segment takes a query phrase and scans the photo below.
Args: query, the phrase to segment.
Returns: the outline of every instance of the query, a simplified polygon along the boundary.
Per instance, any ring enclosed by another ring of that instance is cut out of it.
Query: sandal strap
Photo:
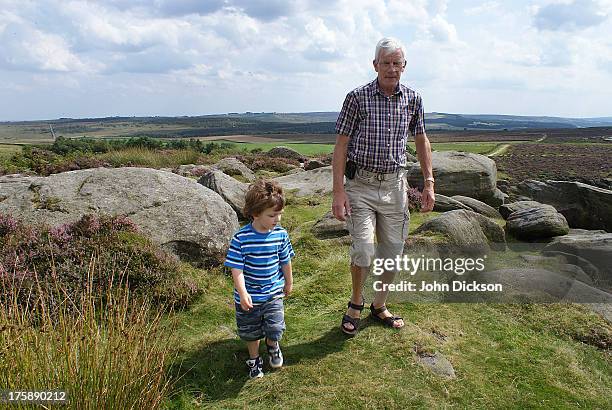
[[[360,322],[360,318],[353,318],[350,316],[345,314],[343,317],[342,321],[342,325],[346,324],[344,323],[349,323],[353,325],[355,329],[356,328],[357,328]]]
[[[386,306],[384,305],[376,309],[372,303],[370,306],[371,313],[377,316],[381,313],[382,313],[388,310]]]
[[[360,305],[355,304],[350,301],[348,303],[348,308],[353,308],[351,309],[357,310],[361,312],[364,308],[364,303],[363,303]]]

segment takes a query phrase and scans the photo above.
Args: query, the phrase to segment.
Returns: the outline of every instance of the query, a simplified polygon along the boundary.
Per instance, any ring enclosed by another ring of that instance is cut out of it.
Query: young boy
[[[249,187],[245,200],[244,214],[252,221],[240,229],[232,238],[224,265],[231,268],[234,285],[234,296],[238,334],[246,342],[249,353],[247,363],[250,378],[263,377],[263,362],[259,355],[259,342],[264,336],[269,358],[269,363],[272,368],[280,368],[283,364],[283,358],[280,348],[279,342],[285,329],[283,298],[291,293],[293,284],[291,261],[294,253],[286,230],[278,225],[282,215],[285,202],[282,189],[278,183],[260,179]]]

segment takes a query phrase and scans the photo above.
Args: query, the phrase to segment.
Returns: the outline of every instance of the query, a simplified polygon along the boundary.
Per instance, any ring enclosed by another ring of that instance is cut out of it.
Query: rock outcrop
[[[491,159],[483,155],[462,152],[448,151],[433,151],[432,156],[433,171],[436,181],[436,192],[447,196],[462,195],[477,199],[495,207],[503,203],[504,194],[496,188],[497,170],[495,162]],[[407,163],[407,177],[410,185],[423,189],[423,178],[419,163]]]
[[[149,168],[125,168],[98,168],[66,172],[43,177],[0,177],[0,212],[9,214],[28,223],[38,224],[42,223],[53,226],[76,221],[86,214],[95,213],[114,215],[126,215],[147,235],[155,242],[183,259],[198,265],[222,262],[231,236],[239,228],[236,214],[218,194],[191,179]]]

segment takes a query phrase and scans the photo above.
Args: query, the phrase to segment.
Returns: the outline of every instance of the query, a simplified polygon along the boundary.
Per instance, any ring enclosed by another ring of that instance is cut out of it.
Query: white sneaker
[[[266,340],[266,345],[269,356],[269,363],[272,368],[278,368],[282,367],[283,363],[283,356],[281,351],[279,342],[276,342],[276,346],[274,347],[268,345]]]
[[[262,378],[264,375],[262,368],[263,370],[263,360],[259,357],[256,358],[247,360],[246,363],[249,370],[249,376],[251,379],[256,378]]]

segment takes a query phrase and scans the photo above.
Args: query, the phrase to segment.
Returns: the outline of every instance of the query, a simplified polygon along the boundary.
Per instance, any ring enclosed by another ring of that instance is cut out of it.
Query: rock
[[[551,250],[542,250],[541,253],[543,256],[550,257],[554,257],[558,259],[562,259],[565,263],[574,265],[580,267],[581,269],[591,280],[590,282],[584,282],[587,283],[592,283],[592,278],[598,278],[600,273],[598,268],[590,262],[582,257],[564,252],[557,251]]]
[[[456,195],[451,198],[465,205],[475,212],[491,218],[495,218],[502,219],[501,214],[494,208],[481,201],[468,197],[460,195]]]
[[[612,303],[612,294],[588,285],[577,280],[572,280],[564,275],[539,268],[533,269],[502,269],[483,273],[483,279],[489,283],[501,283],[504,289],[503,295],[499,296],[499,301],[514,303],[518,302],[527,303],[550,302],[579,303]]]
[[[595,229],[603,229],[612,233],[612,190],[603,189],[578,182],[548,180],[544,182],[533,180],[526,180],[517,185],[517,190],[520,194],[528,197],[536,201],[554,206],[566,219],[570,227],[574,228]]]
[[[296,195],[300,196],[319,195],[325,195],[332,192],[332,169],[330,165],[329,167],[318,168],[314,170],[306,171],[291,175],[287,175],[275,178],[273,179],[280,183],[284,190],[296,190]]]
[[[306,162],[304,168],[306,171],[315,169],[319,168],[324,167],[327,165],[320,161],[316,160],[313,159]]]
[[[240,175],[248,181],[252,182],[256,180],[256,177],[252,170],[250,170],[247,166],[237,159],[233,157],[228,157],[221,160],[214,165],[213,168],[218,169],[227,175],[232,176]]]
[[[508,194],[511,189],[511,185],[510,181],[506,180],[498,180],[496,183],[497,188],[501,191],[506,194]]]
[[[434,211],[439,212],[444,212],[459,209],[472,210],[471,208],[456,200],[441,194],[435,193]]]
[[[505,227],[506,231],[515,237],[522,240],[533,240],[549,238],[556,236],[564,235],[569,232],[569,226],[562,214],[558,213],[556,209],[549,205],[541,205],[537,207],[522,209],[514,212],[508,216]]]
[[[480,200],[492,206],[498,206],[502,203],[496,188],[497,170],[495,162],[487,156],[463,152],[447,151],[434,151],[432,155],[433,173],[436,180],[435,191],[446,196],[463,195]],[[406,167],[409,185],[419,187],[422,191],[423,185],[423,178],[419,163],[408,163]]]
[[[243,211],[245,203],[245,196],[249,185],[236,180],[219,170],[212,170],[203,175],[197,182],[217,193],[232,207],[239,217],[244,218]]]
[[[542,265],[541,267],[544,268],[552,266],[562,274],[572,279],[578,280],[593,287],[593,280],[578,266],[566,263],[565,258],[561,256],[546,256],[523,254],[521,258],[535,267],[535,266]]]
[[[406,153],[406,159],[407,163],[414,163],[418,162],[418,158],[415,156],[407,152]]]
[[[507,204],[504,204],[499,207],[499,212],[505,220],[510,214],[514,212],[519,210],[532,208],[536,207],[540,207],[542,204],[536,201],[519,201]]]
[[[186,164],[188,165],[179,165],[176,169],[175,173],[181,176],[188,177],[192,176],[199,177],[209,170],[205,165]]]
[[[500,226],[490,219],[473,211],[461,210],[452,210],[444,213],[427,221],[414,231],[414,233],[435,232],[445,235],[448,239],[448,244],[463,248],[465,250],[470,250],[476,253],[485,253],[489,251],[492,245],[495,249],[501,250],[505,249],[505,236],[504,231]]]
[[[53,226],[76,221],[86,214],[97,213],[113,215],[126,215],[147,235],[155,242],[186,260],[200,266],[223,261],[231,235],[239,228],[237,216],[218,194],[190,179],[166,172],[152,169],[130,167],[126,168],[97,168],[65,172],[44,177],[0,178],[0,195],[6,198],[0,202],[0,212],[11,215],[28,223],[38,224],[43,223]]]
[[[585,259],[595,266],[599,271],[596,277],[592,277],[597,285],[603,285],[612,286],[612,233],[597,231],[571,230],[569,234],[555,238],[553,241],[545,246],[542,252],[549,252],[554,251],[567,253]]]
[[[295,167],[297,168],[294,168],[285,173],[285,175],[289,175],[301,173],[306,171],[302,168]]]
[[[346,222],[340,221],[336,219],[330,210],[325,215],[314,224],[312,228],[312,231],[315,236],[320,239],[325,239],[342,237],[350,234],[349,233],[346,227]]]
[[[451,379],[457,378],[456,377],[454,369],[452,365],[445,356],[438,352],[434,353],[436,354],[430,355],[417,355],[417,361],[425,367],[429,369],[434,373],[441,376]]]
[[[300,162],[305,162],[307,158],[298,152],[290,148],[283,146],[277,146],[266,153],[267,156],[274,157],[287,158],[296,160]]]

